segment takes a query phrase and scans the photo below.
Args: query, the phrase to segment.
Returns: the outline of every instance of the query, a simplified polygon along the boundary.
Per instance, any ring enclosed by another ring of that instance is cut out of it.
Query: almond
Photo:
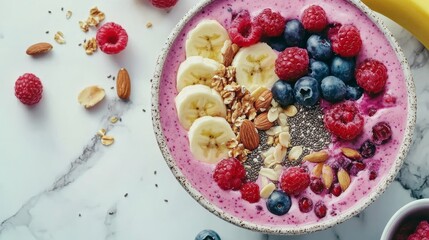
[[[361,154],[357,151],[353,149],[349,148],[347,148],[343,147],[342,149],[341,147],[341,150],[344,156],[348,157],[349,158],[354,160],[358,160],[362,158]]]
[[[260,94],[260,95],[255,101],[254,106],[257,111],[265,111],[271,106],[271,102],[273,98],[272,93],[269,89],[266,90]]]
[[[338,181],[343,192],[349,187],[351,180],[349,175],[344,169],[340,169],[337,174],[338,180]]]
[[[322,181],[327,189],[329,189],[331,186],[333,182],[333,171],[331,167],[329,165],[325,164],[324,164],[322,168]]]
[[[125,68],[121,68],[118,73],[117,78],[117,85],[116,83],[117,93],[118,97],[124,100],[128,100],[130,96],[131,88],[130,78],[128,73],[126,69]]]
[[[254,120],[255,127],[259,130],[267,130],[271,128],[274,124],[268,120],[268,116],[267,118],[268,113],[266,112],[259,114]]]
[[[222,57],[223,61],[223,65],[226,67],[230,66],[232,62],[234,57],[238,51],[239,50],[239,46],[237,44],[233,43],[229,40],[224,41],[224,45],[221,50]]]
[[[252,150],[256,149],[259,145],[260,140],[259,135],[255,126],[252,122],[248,120],[244,120],[241,125],[239,135],[240,133],[240,138],[241,142],[244,146],[247,149]]]
[[[288,157],[289,161],[295,161],[299,159],[299,158],[302,154],[303,150],[302,146],[294,146],[294,148],[293,146],[289,152]]]
[[[31,45],[26,51],[26,54],[33,56],[35,55],[39,55],[50,51],[53,47],[50,43],[42,42]]]
[[[313,175],[316,177],[320,177],[322,173],[323,165],[325,164],[321,163],[318,163],[312,170]]]
[[[314,163],[319,163],[324,162],[329,159],[329,154],[325,151],[321,150],[323,151],[314,152],[307,155],[303,158],[304,161],[308,161]]]

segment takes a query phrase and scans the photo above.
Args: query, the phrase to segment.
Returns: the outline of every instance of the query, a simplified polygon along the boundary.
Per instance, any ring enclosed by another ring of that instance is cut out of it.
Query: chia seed
[[[247,171],[246,177],[248,181],[256,181],[259,175],[259,172],[264,163],[262,156],[260,155],[271,147],[272,146],[266,144],[268,136],[267,135],[264,131],[257,131],[259,132],[260,140],[260,145],[248,155],[247,154],[247,159],[244,163],[245,169],[246,167],[246,173]]]

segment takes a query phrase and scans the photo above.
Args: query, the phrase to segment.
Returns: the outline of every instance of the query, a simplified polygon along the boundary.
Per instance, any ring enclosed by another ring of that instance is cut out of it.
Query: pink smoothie
[[[401,143],[403,141],[407,115],[407,95],[405,79],[401,65],[388,41],[380,30],[362,13],[347,1],[337,0],[252,0],[217,0],[205,8],[188,22],[176,40],[167,56],[160,82],[159,105],[162,127],[171,153],[182,173],[197,190],[211,202],[224,211],[243,220],[266,226],[290,226],[312,224],[319,221],[331,220],[354,205],[362,199],[377,186],[393,165]],[[322,219],[318,219],[313,212],[304,214],[299,211],[297,199],[292,197],[292,206],[289,212],[282,216],[273,215],[267,210],[264,198],[257,203],[251,204],[241,199],[239,191],[222,191],[212,179],[212,175],[215,165],[202,163],[194,159],[190,151],[186,132],[179,123],[174,103],[174,99],[177,94],[176,85],[176,74],[180,63],[185,60],[185,46],[186,34],[203,19],[216,19],[227,28],[231,18],[228,8],[235,10],[248,9],[254,16],[264,8],[271,8],[279,12],[288,19],[298,18],[303,10],[312,3],[324,7],[330,22],[338,22],[344,24],[353,24],[359,29],[363,43],[363,47],[357,59],[357,63],[368,57],[382,61],[387,67],[389,76],[385,91],[396,97],[396,104],[389,106],[382,103],[382,97],[372,99],[365,96],[357,102],[365,117],[365,123],[364,134],[352,142],[335,142],[330,145],[331,150],[339,153],[338,146],[353,146],[356,150],[362,142],[371,137],[371,127],[381,120],[389,123],[393,132],[393,136],[390,142],[377,148],[375,156],[366,162],[371,168],[378,169],[378,177],[372,181],[368,180],[369,172],[368,168],[352,178],[352,182],[349,188],[338,197],[327,195],[323,196],[314,194],[309,188],[301,195],[310,197],[314,203],[322,199],[328,208],[328,215]],[[373,105],[380,108],[374,116],[369,117],[366,110]]]

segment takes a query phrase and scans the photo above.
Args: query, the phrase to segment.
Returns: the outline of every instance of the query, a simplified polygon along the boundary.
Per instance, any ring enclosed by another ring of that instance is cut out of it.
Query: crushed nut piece
[[[79,21],[79,25],[82,31],[84,32],[88,32],[89,28],[89,26],[86,22],[82,21]]]
[[[105,14],[98,9],[97,7],[94,7],[90,9],[90,15],[87,19],[86,21],[79,21],[80,29],[81,27],[82,31],[86,32],[88,31],[90,26],[92,27],[96,27],[101,22],[105,19]]]
[[[64,34],[60,31],[59,31],[54,35],[54,39],[57,43],[61,44],[64,44],[65,43]]]
[[[97,50],[98,46],[95,38],[92,38],[88,40],[83,44],[83,48],[84,48],[87,55],[91,55]]]
[[[67,11],[66,15],[66,19],[70,19],[72,15],[72,12],[71,11]]]
[[[150,28],[154,25],[150,22],[147,22],[146,24],[146,28]]]
[[[97,135],[101,137],[105,135],[106,133],[106,129],[103,128],[101,129],[97,132]]]
[[[102,136],[101,141],[102,144],[106,146],[108,146],[114,143],[114,138],[112,136],[108,136],[104,135],[106,136]]]
[[[115,123],[117,123],[119,119],[115,116],[113,116],[110,118],[110,122],[114,124]]]

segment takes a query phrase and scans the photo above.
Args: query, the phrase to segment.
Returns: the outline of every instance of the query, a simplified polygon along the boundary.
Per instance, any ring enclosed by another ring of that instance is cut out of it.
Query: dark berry
[[[303,198],[300,198],[298,203],[300,211],[304,213],[307,213],[311,211],[313,207],[313,203],[312,200],[306,197],[301,197]]]
[[[318,35],[311,35],[307,41],[307,50],[309,54],[312,58],[317,60],[326,61],[330,59],[332,55],[331,45],[329,41],[326,39]]]
[[[302,23],[305,29],[310,32],[320,32],[325,29],[328,24],[328,20],[326,14],[326,13],[322,7],[315,5],[311,5],[311,6],[304,10],[304,11],[301,18]]]
[[[320,82],[326,77],[331,73],[327,64],[321,61],[311,61],[308,75],[314,78]]]
[[[267,209],[272,213],[279,216],[286,214],[290,209],[292,204],[290,196],[288,195],[284,192],[279,190],[274,190],[269,197],[266,202]]]
[[[309,185],[310,183],[310,178],[309,174],[307,170],[301,167],[290,167],[284,172],[280,178],[280,188],[286,193],[290,195],[297,195],[304,191]]]
[[[341,195],[342,191],[341,187],[339,183],[335,183],[331,188],[331,193],[335,196],[337,197]]]
[[[387,69],[384,64],[379,61],[372,59],[367,59],[358,65],[355,73],[355,77],[358,85],[370,94],[376,94],[383,91],[388,77],[387,73]]]
[[[308,70],[309,60],[308,54],[306,50],[301,48],[295,47],[286,48],[286,49],[278,55],[278,57],[275,62],[275,71],[278,77],[283,80],[290,81],[294,81],[307,74]]]
[[[352,58],[344,58],[337,56],[332,59],[330,70],[332,75],[337,77],[344,81],[346,83],[350,82],[354,77],[355,67],[355,60]]]
[[[369,158],[374,156],[376,151],[376,147],[374,143],[372,141],[368,140],[366,140],[366,141],[362,143],[361,148],[360,146],[359,151],[363,158]]]
[[[346,170],[347,171],[349,170],[352,165],[352,160],[349,159],[344,157],[341,157],[336,161],[339,165],[339,167],[335,168],[338,170],[340,167]]]
[[[359,87],[347,86],[346,87],[346,94],[345,99],[347,100],[351,100],[355,101],[361,98],[363,94],[363,89]]]
[[[108,22],[101,26],[97,31],[96,37],[97,43],[101,51],[108,54],[116,54],[120,52],[126,48],[128,41],[128,37],[127,33],[124,28],[120,25],[112,22]]]
[[[265,42],[273,49],[279,52],[281,52],[285,50],[288,46],[283,38],[284,37],[272,37],[265,40]]]
[[[368,112],[368,114],[370,117],[375,115],[377,113],[377,109],[374,107],[369,107]]]
[[[373,126],[372,131],[372,139],[375,144],[379,145],[387,143],[391,138],[392,136],[392,131],[390,125],[386,122],[378,122],[377,124]]]
[[[364,124],[364,118],[360,113],[354,102],[350,101],[346,101],[341,103],[340,103],[333,106],[325,112],[324,117],[324,124],[328,131],[342,139],[347,140],[351,140],[355,138],[362,133]]]
[[[239,190],[245,180],[246,172],[244,167],[238,159],[234,158],[229,158],[220,161],[216,166],[213,176],[214,179],[221,189],[226,190]]]
[[[322,218],[326,216],[327,211],[327,207],[326,206],[322,201],[318,201],[315,205],[314,207],[314,211],[316,215],[318,218]]]
[[[395,97],[392,95],[387,93],[383,95],[383,102],[384,106],[392,106],[396,104],[396,97]]]
[[[364,170],[366,168],[366,164],[362,162],[360,162],[356,161],[358,162],[353,162],[353,163],[349,171],[350,175],[356,176],[359,172]]]
[[[344,82],[340,79],[336,77],[332,76],[328,76],[322,80],[321,85],[322,95],[324,99],[332,103],[338,102],[344,100],[346,95],[346,86]]]
[[[25,74],[21,76],[16,80],[15,85],[15,95],[23,104],[27,105],[31,105],[36,104],[41,100],[43,91],[43,86],[39,78],[33,74],[31,73],[25,73]]]
[[[337,54],[343,57],[352,57],[356,56],[359,52],[362,46],[362,42],[359,31],[356,27],[350,24],[340,26],[337,30],[336,28],[330,32],[328,32],[332,46],[333,51]]]
[[[369,176],[369,180],[373,180],[377,178],[378,175],[376,171],[370,171]]]
[[[279,36],[283,33],[286,21],[286,19],[278,12],[274,12],[269,8],[265,8],[260,14],[256,16],[255,21],[258,25],[262,27],[264,35],[270,37]]]
[[[259,201],[260,199],[260,193],[258,184],[257,184],[254,182],[248,182],[244,184],[243,185],[240,190],[242,199],[243,199],[251,203],[254,203]]]
[[[229,29],[228,30],[231,40],[234,43],[241,47],[246,47],[252,45],[256,43],[261,39],[263,32],[262,27],[252,22],[248,11],[241,11],[233,20]]]
[[[273,97],[277,103],[278,102],[282,107],[287,107],[295,102],[294,97],[294,92],[292,86],[288,83],[284,81],[280,80],[278,80],[273,86],[271,90],[272,92]]]
[[[312,106],[316,104],[320,98],[319,85],[317,80],[311,77],[302,77],[295,83],[294,90],[294,94],[296,102],[304,106]]]
[[[217,233],[215,231],[206,229],[206,230],[201,231],[195,238],[195,240],[221,240],[221,239]]]
[[[294,19],[287,21],[285,28],[283,36],[287,45],[290,47],[304,47],[305,45],[305,41],[306,33],[304,28],[302,24],[299,20],[295,19]]]
[[[317,194],[318,194],[322,193],[325,187],[321,179],[319,178],[313,178],[313,180],[312,178],[309,186],[312,191]]]

